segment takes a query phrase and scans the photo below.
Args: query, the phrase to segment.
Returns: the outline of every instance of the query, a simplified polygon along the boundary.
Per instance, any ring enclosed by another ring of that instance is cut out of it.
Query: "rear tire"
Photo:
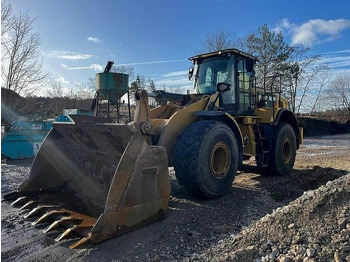
[[[236,139],[230,128],[221,122],[209,120],[195,122],[183,131],[176,143],[174,151],[174,164],[175,174],[180,184],[184,186],[187,191],[193,195],[208,198],[217,198],[225,194],[231,186],[237,171],[238,161],[238,148]]]
[[[279,123],[273,130],[270,153],[269,161],[268,166],[269,171],[277,175],[288,175],[292,169],[294,165],[296,154],[296,138],[295,133],[291,125],[284,123]]]

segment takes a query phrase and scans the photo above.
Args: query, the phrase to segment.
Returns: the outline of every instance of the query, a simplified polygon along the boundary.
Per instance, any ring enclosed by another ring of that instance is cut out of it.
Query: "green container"
[[[110,104],[116,104],[117,101],[124,95],[128,92],[129,86],[128,88],[129,82],[129,75],[120,73],[115,73],[108,72],[104,73],[100,73],[96,74],[97,84],[97,90],[107,99],[109,99]]]

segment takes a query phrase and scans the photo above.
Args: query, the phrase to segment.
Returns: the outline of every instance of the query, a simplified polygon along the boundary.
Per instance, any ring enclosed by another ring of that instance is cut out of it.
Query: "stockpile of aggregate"
[[[294,261],[308,262],[315,261],[350,261],[350,173],[333,181],[331,181],[315,190],[306,191],[303,195],[288,205],[275,210],[239,233],[222,240],[199,255],[189,257],[184,260],[191,261],[253,261],[257,262],[274,261],[279,261],[283,262]]]

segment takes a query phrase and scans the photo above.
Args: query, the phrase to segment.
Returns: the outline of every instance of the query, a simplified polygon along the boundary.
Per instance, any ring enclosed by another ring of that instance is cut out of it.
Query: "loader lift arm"
[[[173,93],[167,92],[163,90],[156,90],[156,91],[152,93],[148,93],[148,96],[154,98],[159,102],[166,102],[171,101],[169,102],[179,103],[180,105],[184,105],[188,103],[191,99],[190,95],[188,95]]]
[[[262,163],[271,172],[281,175],[288,175],[294,164],[297,146],[302,142],[302,132],[293,113],[288,110],[287,100],[270,94],[272,107],[258,104],[259,91],[266,96],[266,90],[253,86],[255,74],[253,68],[258,58],[235,49],[228,49],[191,57],[194,67],[190,69],[190,76],[195,76],[194,86],[196,94],[176,94],[158,90],[148,95],[146,90],[138,90],[135,95],[136,106],[134,116],[134,121],[126,125],[111,123],[101,118],[81,116],[72,116],[74,123],[66,124],[54,123],[53,128],[44,141],[33,163],[28,179],[21,184],[17,192],[3,197],[9,200],[19,197],[12,205],[22,205],[21,209],[33,209],[26,216],[40,216],[35,223],[54,221],[45,231],[49,231],[61,225],[67,229],[57,238],[57,242],[73,233],[83,236],[81,240],[71,246],[71,248],[81,247],[88,243],[95,243],[164,218],[170,197],[170,181],[168,167],[173,167],[178,181],[192,195],[210,198],[218,198],[231,189],[238,168],[244,156],[256,156],[257,164]],[[147,97],[154,97],[162,105],[150,110]],[[110,71],[113,62],[108,62],[105,71]],[[259,161],[259,154],[266,154],[266,158]]]

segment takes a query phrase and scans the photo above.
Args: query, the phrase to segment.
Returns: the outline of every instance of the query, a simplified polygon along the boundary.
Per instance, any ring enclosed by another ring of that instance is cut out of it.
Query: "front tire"
[[[278,175],[288,175],[292,169],[294,165],[296,156],[296,138],[295,133],[291,125],[284,123],[279,123],[274,129],[273,131],[271,144],[269,162],[268,167],[271,172]]]
[[[208,198],[217,198],[226,193],[228,189],[232,187],[232,183],[237,172],[238,160],[238,148],[236,139],[230,128],[223,123],[217,121],[205,120],[194,123],[184,130],[184,131],[177,140],[174,151],[174,164],[175,174],[180,184],[184,186],[187,191],[193,195]]]

